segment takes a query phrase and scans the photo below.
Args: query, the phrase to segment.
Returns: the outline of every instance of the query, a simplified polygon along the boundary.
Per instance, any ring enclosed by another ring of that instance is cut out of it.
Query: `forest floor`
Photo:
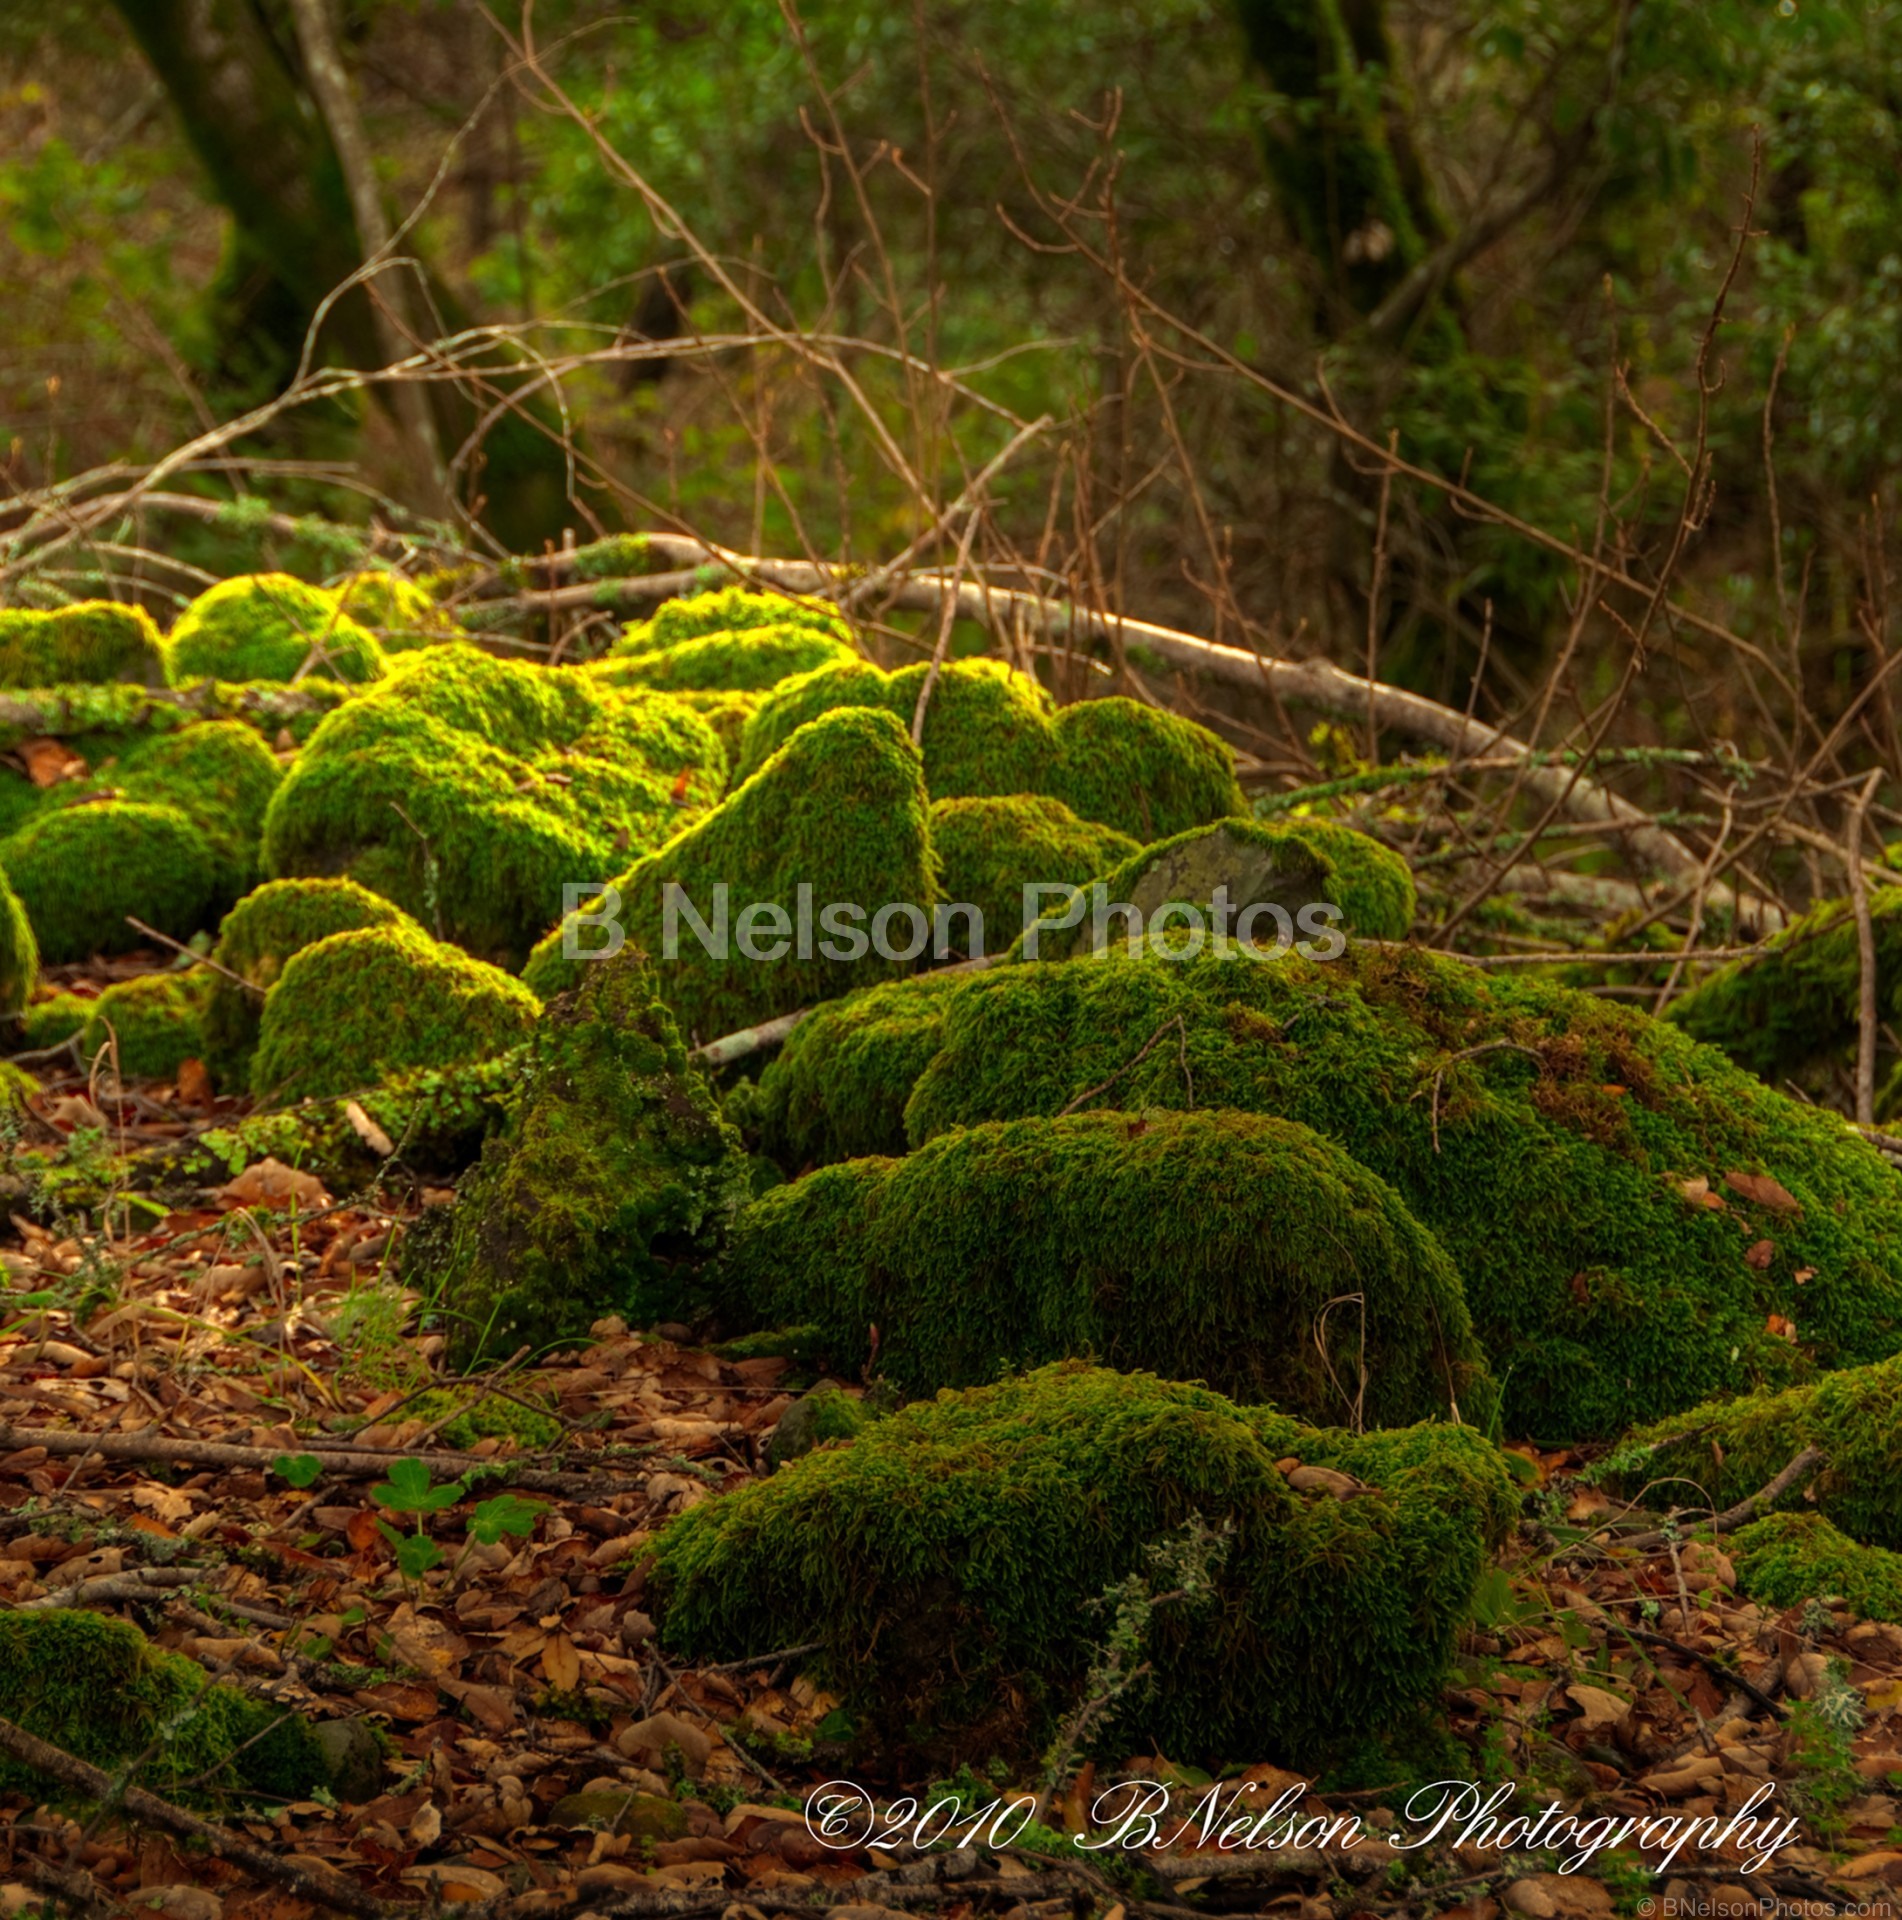
[[[357,1800],[224,1807],[215,1821],[278,1865],[275,1873],[219,1857],[220,1841],[0,1796],[0,1914],[59,1884],[69,1907],[157,1909],[178,1920],[295,1920],[317,1863],[353,1881],[363,1914],[449,1902],[483,1914],[873,1912],[1033,1915],[1183,1913],[1550,1915],[1864,1911],[1902,1905],[1902,1630],[1815,1604],[1782,1617],[1738,1599],[1717,1547],[1643,1542],[1644,1519],[1594,1488],[1584,1456],[1532,1453],[1525,1520],[1461,1648],[1444,1713],[1476,1780],[1513,1785],[1520,1813],[1557,1798],[1592,1815],[1727,1817],[1766,1782],[1801,1835],[1753,1875],[1734,1846],[1688,1847],[1667,1870],[1631,1846],[1561,1875],[1561,1859],[1439,1839],[1402,1850],[1404,1794],[1310,1792],[1288,1767],[1235,1754],[1214,1783],[1191,1755],[1102,1757],[1057,1784],[1046,1824],[1078,1837],[1116,1779],[1160,1780],[1174,1789],[1170,1844],[1141,1854],[822,1845],[801,1811],[813,1786],[849,1769],[831,1730],[841,1703],[800,1675],[802,1649],[732,1667],[680,1665],[662,1651],[645,1605],[641,1547],[667,1516],[765,1470],[765,1445],[805,1382],[784,1359],[729,1360],[692,1346],[686,1330],[596,1325],[592,1345],[468,1382],[490,1402],[548,1407],[564,1437],[535,1454],[492,1437],[459,1454],[412,1406],[446,1379],[440,1341],[383,1271],[410,1219],[449,1194],[412,1184],[352,1197],[266,1163],[168,1213],[132,1213],[107,1240],[10,1217],[0,1260],[0,1608],[81,1605],[123,1612],[213,1673],[311,1718],[364,1717],[385,1736]],[[48,1137],[100,1124],[130,1145],[201,1131],[233,1108],[175,1085],[112,1093],[46,1067],[34,1123]],[[1353,1845],[1260,1851],[1219,1846],[1212,1804],[1257,1810],[1293,1788],[1300,1808],[1359,1817]],[[928,1795],[926,1777],[869,1779],[879,1801]]]

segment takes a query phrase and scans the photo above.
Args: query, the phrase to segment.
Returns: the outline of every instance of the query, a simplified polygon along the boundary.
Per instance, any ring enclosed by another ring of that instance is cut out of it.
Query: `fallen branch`
[[[1741,1502],[1703,1522],[1696,1523],[1700,1531],[1707,1527],[1716,1535],[1723,1535],[1735,1530],[1770,1507],[1827,1462],[1827,1456],[1817,1447],[1805,1447],[1797,1453],[1771,1481]],[[1667,1544],[1667,1534],[1661,1529],[1619,1539],[1617,1544],[1643,1551],[1652,1551]]]
[[[0,1749],[38,1772],[99,1802],[120,1805],[132,1819],[199,1843],[260,1880],[277,1885],[301,1900],[371,1920],[389,1920],[396,1911],[332,1869],[265,1850],[213,1821],[205,1820],[135,1785],[116,1786],[112,1775],[30,1734],[9,1720],[0,1719]]]
[[[69,738],[101,731],[116,731],[153,725],[168,726],[196,719],[240,717],[256,721],[283,720],[331,711],[345,696],[345,689],[325,690],[304,686],[228,685],[206,682],[189,688],[95,687],[70,695],[37,690],[26,695],[0,694],[0,732]]]
[[[1712,1677],[1736,1688],[1754,1704],[1780,1722],[1788,1718],[1786,1712],[1775,1700],[1717,1657],[1671,1637],[1614,1621],[1617,1631],[1640,1643],[1669,1651],[1704,1668]]]
[[[189,1587],[203,1578],[202,1571],[176,1567],[152,1567],[127,1570],[85,1579],[27,1601],[17,1603],[17,1611],[93,1608],[105,1603],[149,1598],[157,1590]]]

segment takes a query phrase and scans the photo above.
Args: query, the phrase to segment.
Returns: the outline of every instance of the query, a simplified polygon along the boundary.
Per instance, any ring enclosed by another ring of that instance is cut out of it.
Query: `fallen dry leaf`
[[[387,1158],[394,1152],[394,1146],[389,1136],[365,1111],[357,1101],[351,1100],[345,1103],[344,1116],[354,1132],[379,1157]]]
[[[282,1208],[292,1205],[304,1210],[315,1210],[328,1206],[331,1197],[316,1177],[306,1172],[286,1166],[268,1155],[216,1190],[217,1198],[236,1206]]]
[[[88,763],[63,742],[49,737],[33,737],[21,741],[14,750],[24,766],[28,778],[36,788],[47,789],[67,781],[87,777]]]
[[[1731,1170],[1724,1175],[1724,1184],[1745,1199],[1779,1213],[1800,1214],[1802,1208],[1793,1194],[1772,1176]]]

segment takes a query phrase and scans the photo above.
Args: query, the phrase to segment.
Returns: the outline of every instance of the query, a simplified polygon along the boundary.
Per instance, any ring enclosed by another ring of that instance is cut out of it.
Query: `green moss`
[[[31,1096],[39,1091],[38,1083],[30,1073],[8,1061],[0,1059],[0,1120],[16,1117],[25,1111]]]
[[[209,721],[149,738],[122,756],[109,776],[128,800],[174,807],[196,826],[221,860],[220,895],[233,900],[256,882],[264,817],[283,773],[274,755],[252,728],[236,720]]]
[[[444,1421],[437,1431],[444,1446],[467,1450],[484,1439],[515,1440],[523,1451],[548,1451],[559,1444],[566,1429],[552,1408],[537,1408],[496,1393],[479,1399],[474,1388],[457,1389],[433,1389],[416,1397],[401,1409],[400,1418],[406,1422],[419,1420],[429,1425]]]
[[[167,673],[175,685],[197,680],[288,682],[305,673],[356,685],[376,679],[384,672],[384,653],[374,636],[342,611],[335,595],[280,572],[226,579],[197,597],[183,612],[166,640]]]
[[[0,869],[0,1019],[20,1013],[30,998],[38,977],[38,948],[27,912],[9,883],[4,869]]]
[[[1859,939],[1851,903],[1837,900],[1815,908],[1779,933],[1758,953],[1729,963],[1699,982],[1671,1005],[1667,1017],[1695,1038],[1723,1048],[1734,1060],[1766,1079],[1779,1079],[1814,1057],[1842,1049],[1855,1039],[1861,981]],[[1871,894],[1870,909],[1876,944],[1880,1006],[1888,1019],[1902,1018],[1902,888],[1884,888]]]
[[[540,1009],[534,995],[510,976],[406,925],[396,924],[331,934],[293,954],[265,999],[251,1077],[255,1094],[276,1101],[346,1094],[406,1070],[446,1067],[502,1054],[525,1038]]]
[[[1811,1445],[1825,1452],[1825,1464],[1797,1495],[1858,1541],[1902,1550],[1902,1359],[1845,1369],[1785,1390],[1710,1401],[1633,1431],[1617,1453],[1617,1483],[1632,1490],[1662,1480],[1690,1483],[1666,1488],[1675,1503],[1728,1508],[1767,1485],[1800,1449]]]
[[[746,1124],[758,1130],[762,1150],[788,1170],[869,1155],[898,1155],[906,1151],[905,1109],[913,1087],[941,1046],[946,996],[957,992],[970,976],[941,969],[859,990],[815,1007],[793,1030],[746,1105]]]
[[[1106,823],[1144,843],[1152,843],[1220,818],[1246,814],[1246,805],[1235,777],[1233,750],[1215,734],[1184,717],[1119,696],[1073,704],[1057,713],[1054,729],[1055,762],[1042,785],[1082,817]]]
[[[1772,1514],[1742,1528],[1726,1543],[1743,1593],[1759,1603],[1779,1610],[1797,1607],[1812,1599],[1841,1598],[1858,1618],[1902,1623],[1902,1554],[1883,1548],[1862,1546],[1842,1533],[1818,1512]]]
[[[201,968],[185,972],[155,972],[110,985],[90,1005],[90,1014],[81,1033],[81,1055],[89,1061],[110,1045],[114,1045],[122,1078],[172,1080],[186,1058],[204,1059],[206,1048],[202,1024],[209,975]]]
[[[330,1781],[330,1771],[307,1724],[292,1711],[255,1699],[229,1683],[214,1683],[196,1663],[155,1647],[128,1622],[80,1609],[0,1612],[0,1716],[108,1773],[137,1760],[137,1784],[165,1797],[203,1803],[233,1793],[299,1800]],[[39,1796],[58,1789],[18,1761],[0,1757],[0,1790]]]
[[[1202,1379],[1241,1401],[1271,1401],[1304,1420],[1393,1425],[1455,1413],[1484,1424],[1497,1407],[1456,1272],[1388,1185],[1307,1127],[1251,1114],[1200,1112],[1146,1114],[1094,1113],[984,1125],[942,1136],[904,1159],[846,1162],[767,1193],[744,1212],[721,1270],[729,1315],[751,1325],[818,1325],[839,1365],[855,1372],[874,1360],[868,1328],[878,1327],[877,1367],[908,1395],[979,1383],[1050,1360],[1084,1357],[1177,1379]]]
[[[1608,1433],[1704,1397],[1875,1360],[1902,1348],[1902,1188],[1878,1155],[1831,1115],[1780,1096],[1670,1025],[1545,982],[1497,979],[1423,951],[1355,944],[1339,960],[1121,957],[1001,967],[966,977],[939,1002],[943,1038],[906,1108],[910,1143],[983,1120],[1055,1113],[1093,1087],[1098,1108],[1198,1107],[1277,1114],[1312,1126],[1392,1184],[1452,1257],[1515,1430],[1568,1439]],[[1789,1190],[1798,1211],[1785,1212],[1724,1187],[1728,1173],[1768,1174]],[[820,1030],[798,1070],[811,1083],[827,1072]],[[1770,1329],[1772,1314],[1797,1324],[1794,1344]],[[778,1065],[763,1075],[759,1101],[770,1107]],[[903,1052],[915,1058],[922,1037],[904,1031]],[[1702,1204],[1699,1179],[1724,1203]]]
[[[352,573],[335,588],[335,597],[342,612],[373,635],[386,654],[402,653],[446,641],[466,638],[454,619],[422,584],[404,575],[385,569]]]
[[[200,929],[215,912],[228,870],[202,832],[178,808],[113,800],[66,807],[38,815],[0,846],[0,862],[27,912],[44,962],[55,964],[133,949],[146,939],[126,922],[129,913],[181,941]]]
[[[725,784],[726,758],[712,729],[685,704],[662,693],[614,690],[583,673],[492,659],[471,646],[442,644],[411,657],[382,685],[326,718],[272,800],[264,831],[266,866],[276,877],[346,875],[402,907],[427,927],[484,957],[515,966],[563,911],[563,886],[600,879],[660,844],[717,799]]]
[[[745,727],[762,704],[762,695],[740,691],[680,689],[673,696],[702,716],[718,738],[731,765],[737,762]]]
[[[646,540],[638,535],[617,534],[578,547],[572,558],[572,569],[576,578],[582,580],[596,580],[639,575],[646,571],[650,549]]]
[[[463,1358],[484,1350],[506,1355],[526,1341],[538,1346],[584,1335],[591,1321],[618,1309],[641,1321],[674,1312],[679,1275],[717,1246],[748,1188],[748,1167],[735,1132],[722,1121],[710,1090],[689,1062],[673,1017],[655,996],[654,977],[635,952],[587,966],[578,990],[551,1000],[533,1034],[512,1117],[461,1184],[457,1199],[404,1254],[406,1279],[437,1294],[452,1323],[452,1349]]]
[[[1055,961],[1093,950],[1097,942],[1099,884],[1103,944],[1129,944],[1129,919],[1110,910],[1126,902],[1141,914],[1146,937],[1170,946],[1195,937],[1181,915],[1173,915],[1152,932],[1149,924],[1165,904],[1180,902],[1200,914],[1206,937],[1213,938],[1218,893],[1227,926],[1261,945],[1317,941],[1334,929],[1362,938],[1403,940],[1411,925],[1416,900],[1411,875],[1400,857],[1366,835],[1326,823],[1304,822],[1273,826],[1228,818],[1140,850],[1109,870],[1098,869],[1086,900],[1053,905],[1035,929],[1035,957]],[[1018,959],[1032,950],[1029,929],[1012,950]],[[1259,905],[1271,911],[1249,915]]]
[[[612,650],[617,655],[654,655],[709,636],[727,636],[770,632],[784,636],[804,632],[851,649],[852,632],[836,608],[826,602],[729,586],[666,601],[649,620],[629,624]],[[763,680],[716,684],[764,685]]]
[[[1024,888],[1033,885],[1081,885],[1112,870],[1140,850],[1136,842],[1111,828],[1079,818],[1060,802],[1040,794],[939,799],[932,803],[930,818],[932,841],[941,863],[946,900],[977,906],[982,916],[986,951],[1000,951],[1017,938],[1024,928]]]
[[[764,691],[793,676],[858,658],[854,649],[844,641],[809,627],[760,627],[741,632],[715,632],[660,648],[641,647],[615,653],[602,672],[616,684],[674,690]]]
[[[416,925],[400,908],[344,878],[269,881],[239,901],[221,923],[213,957],[223,970],[253,984],[256,993],[219,974],[212,974],[203,1022],[207,1061],[221,1077],[236,1085],[246,1080],[256,1043],[264,991],[273,985],[291,956],[330,934],[381,925]]]
[[[661,992],[688,1033],[704,1040],[906,971],[912,961],[882,958],[869,943],[869,930],[886,904],[908,903],[930,917],[940,897],[919,758],[900,725],[888,715],[848,709],[802,728],[773,759],[714,811],[616,879],[627,941],[653,957]],[[730,919],[725,958],[709,952],[681,910],[673,958],[668,957],[663,889],[674,883],[712,932],[723,887]],[[560,928],[538,947],[524,975],[545,996],[575,982],[589,963],[562,958]],[[899,915],[883,929],[892,952],[903,951],[917,933],[914,919]],[[860,908],[858,924],[827,928],[819,916],[835,902]],[[765,911],[749,922],[747,908],[778,909],[784,940]],[[761,956],[786,948],[778,958],[749,958],[740,936]],[[801,935],[801,887],[809,890]],[[599,937],[582,928],[580,945]]]
[[[25,1050],[39,1050],[55,1046],[81,1032],[91,1015],[95,1000],[69,992],[59,991],[30,1003],[22,1015]]]
[[[85,601],[54,610],[0,609],[0,688],[35,688],[116,682],[153,686],[164,684],[164,655],[157,630],[144,608],[107,601]]]
[[[1147,1550],[1192,1519],[1234,1532],[1208,1602],[1158,1608],[1145,1651],[1155,1678],[1101,1734],[1116,1752],[1139,1742],[1183,1761],[1273,1755],[1311,1767],[1328,1752],[1401,1720],[1434,1698],[1491,1544],[1511,1522],[1511,1484],[1494,1450],[1471,1429],[1437,1425],[1363,1437],[1310,1429],[1268,1409],[1241,1409],[1207,1389],[1070,1365],[914,1406],[674,1520],[656,1542],[655,1583],[666,1644],[696,1657],[744,1657],[799,1639],[823,1642],[821,1671],[876,1734],[899,1743],[922,1720],[932,1747],[979,1756],[1034,1748],[1073,1708],[1098,1631],[1092,1605],[1109,1585],[1147,1571]],[[1355,1475],[1370,1489],[1347,1500],[1296,1493],[1275,1465],[1288,1454]]]

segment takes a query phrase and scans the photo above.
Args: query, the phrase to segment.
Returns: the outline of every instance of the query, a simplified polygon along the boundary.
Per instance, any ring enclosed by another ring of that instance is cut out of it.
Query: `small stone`
[[[568,1795],[556,1802],[547,1815],[547,1824],[610,1832],[637,1840],[660,1842],[682,1838],[688,1830],[688,1813],[677,1801],[643,1793],[620,1791],[585,1791]]]
[[[659,1766],[670,1746],[678,1748],[689,1774],[697,1777],[704,1768],[714,1746],[713,1738],[698,1726],[674,1713],[661,1712],[628,1726],[616,1738],[615,1747],[626,1757],[644,1765]]]
[[[329,1770],[331,1790],[340,1801],[360,1803],[374,1799],[382,1788],[383,1748],[369,1722],[353,1717],[323,1721],[313,1728],[313,1738]]]

